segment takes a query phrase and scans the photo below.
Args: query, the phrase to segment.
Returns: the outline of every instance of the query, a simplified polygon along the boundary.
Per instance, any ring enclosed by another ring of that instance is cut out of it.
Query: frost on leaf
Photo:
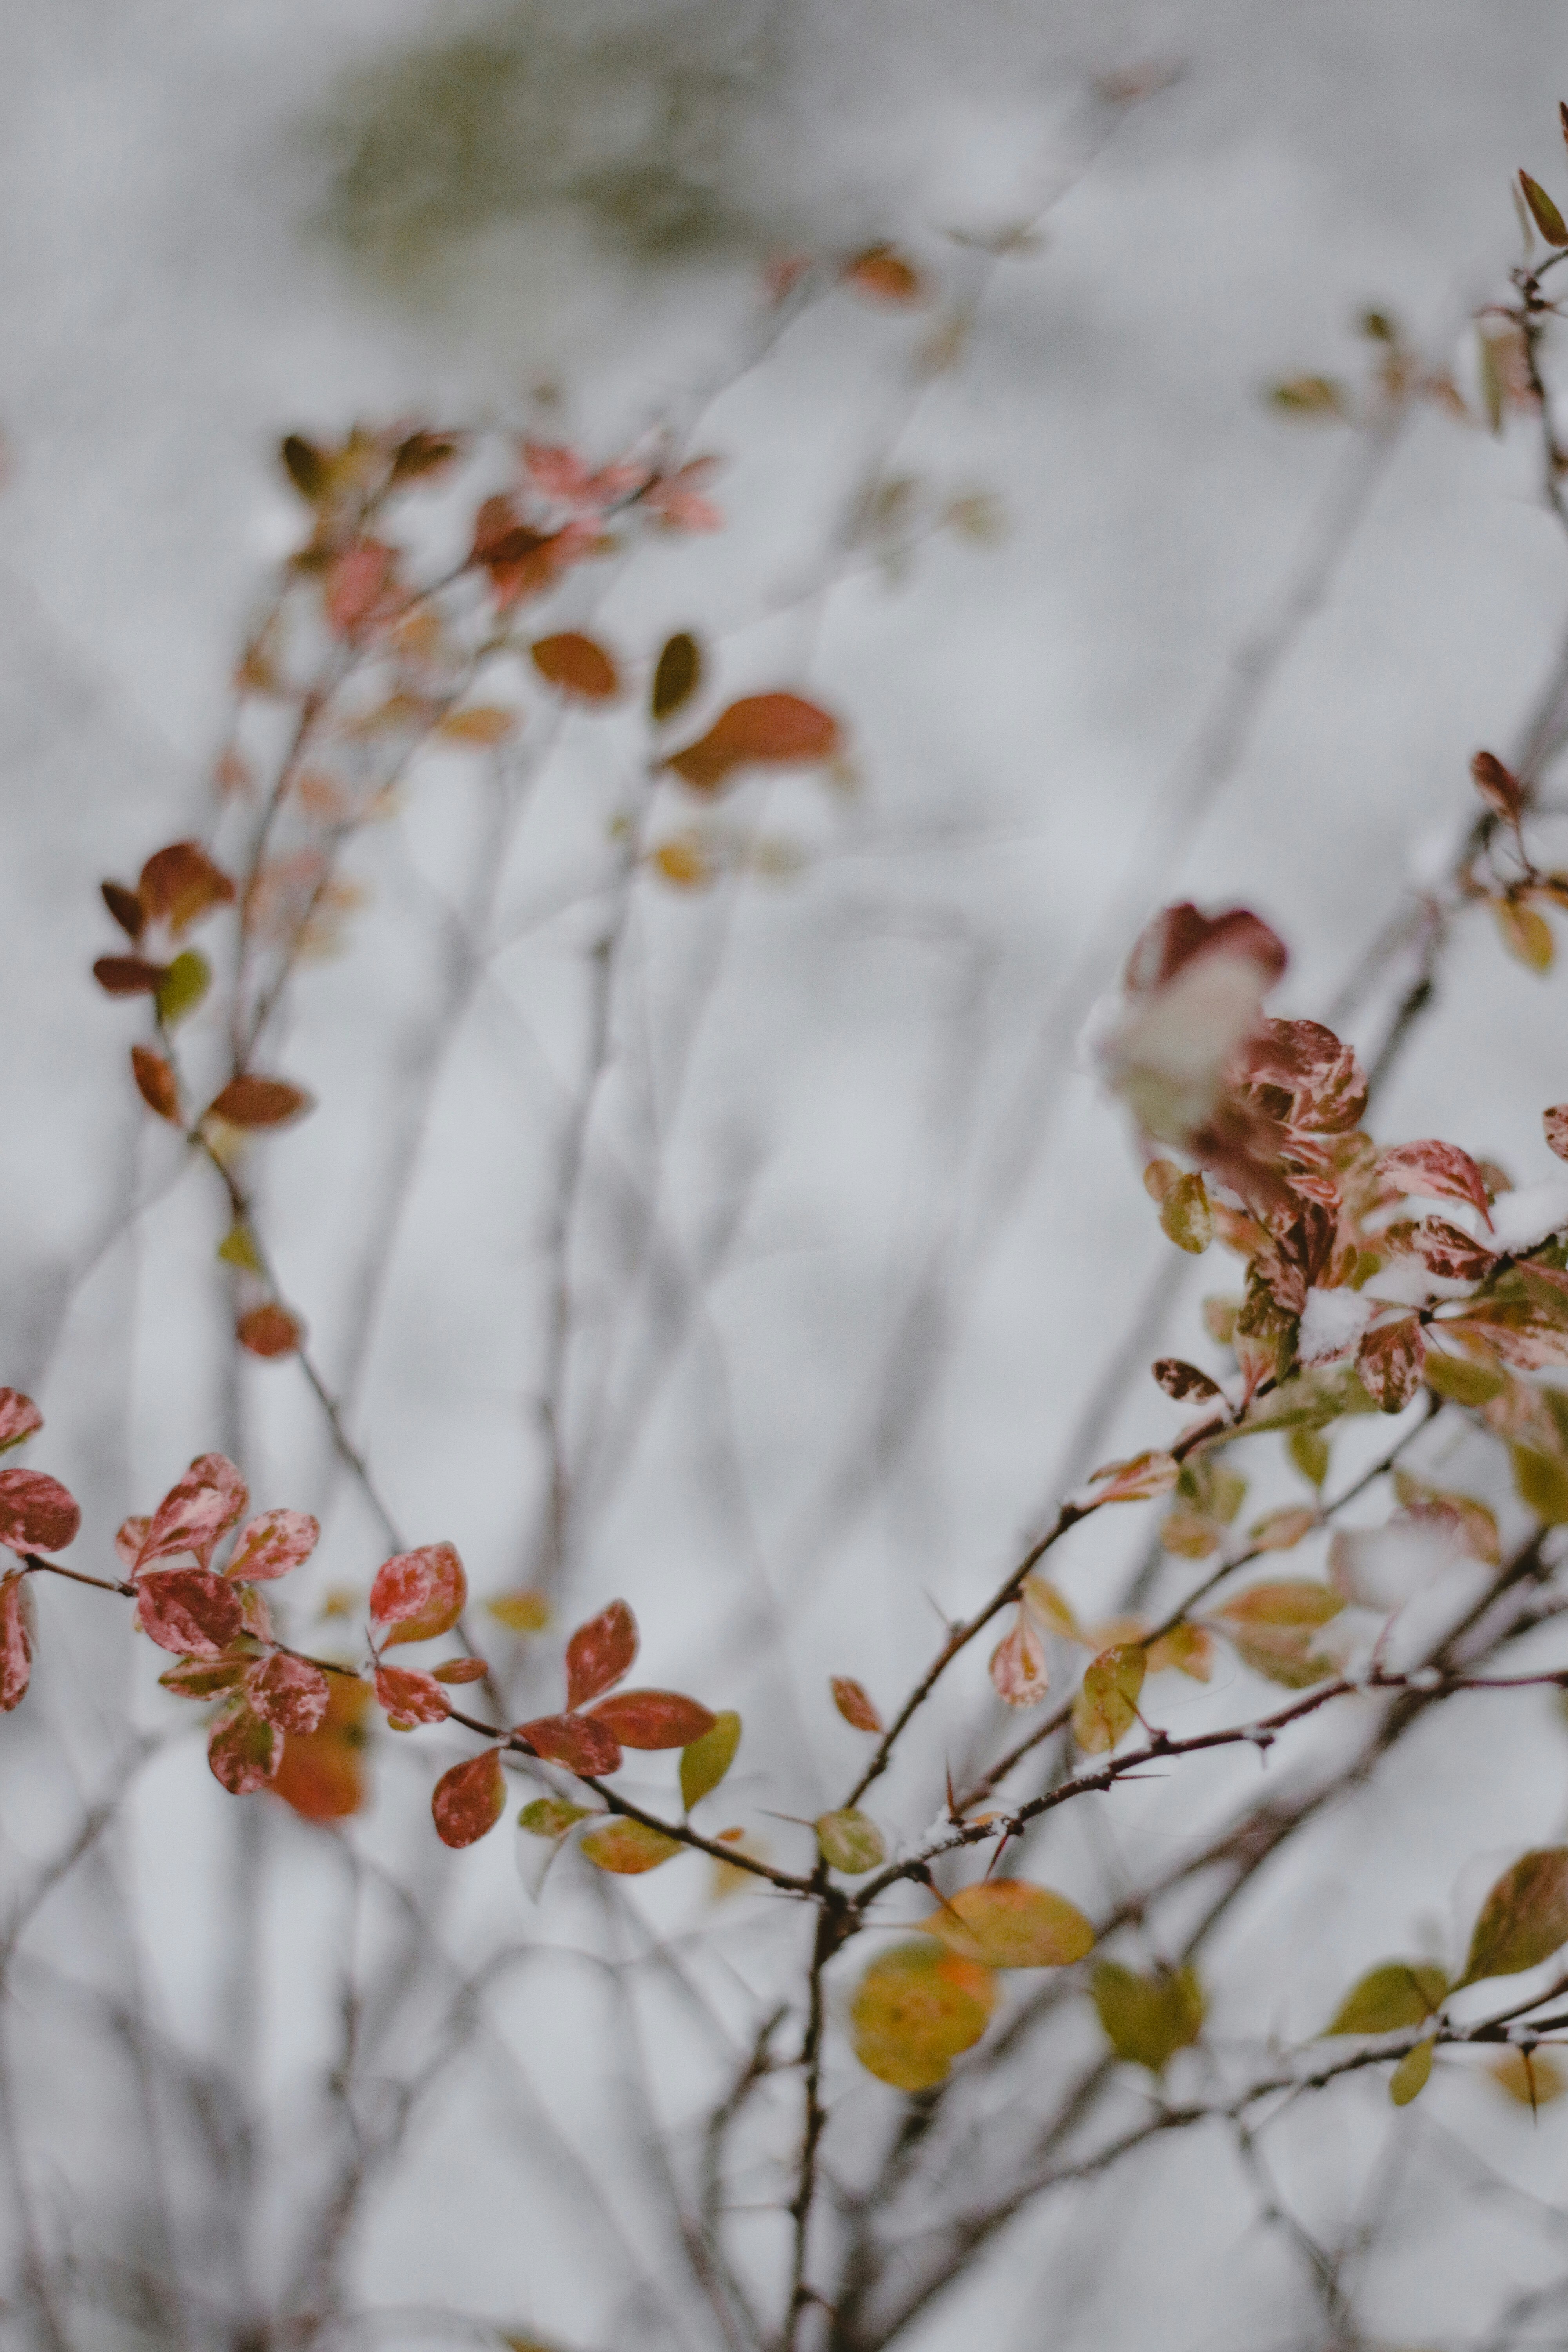
[[[584,1777],[599,1777],[617,1770],[623,1759],[620,1745],[610,1727],[595,1717],[569,1713],[529,1721],[516,1727],[517,1737],[527,1742],[536,1754]]]
[[[1365,1390],[1382,1412],[1399,1412],[1413,1401],[1420,1386],[1426,1356],[1426,1345],[1420,1321],[1413,1315],[1373,1328],[1363,1335],[1357,1351],[1356,1370]]]
[[[499,1819],[505,1804],[504,1780],[498,1750],[492,1748],[447,1770],[437,1782],[432,1795],[432,1812],[437,1831],[444,1844],[461,1849],[484,1837]]]
[[[60,1482],[45,1474],[13,1466],[0,1471],[0,1544],[15,1550],[51,1552],[67,1548],[74,1539],[80,1527],[80,1510],[74,1498]]]
[[[311,1663],[279,1651],[269,1657],[247,1676],[247,1690],[250,1704],[265,1720],[282,1732],[305,1735],[319,1729],[329,1704],[331,1677]]]
[[[686,1748],[712,1729],[715,1720],[712,1712],[697,1702],[678,1693],[658,1690],[621,1692],[600,1701],[594,1708],[592,1720],[606,1727],[623,1747],[649,1751]]]
[[[1475,1160],[1459,1148],[1437,1139],[1424,1139],[1381,1153],[1377,1164],[1378,1179],[1390,1193],[1457,1200],[1477,1208],[1489,1227],[1490,1207],[1485,1181]]]
[[[1085,1957],[1095,1941],[1095,1929],[1082,1912],[1068,1899],[1051,1890],[1021,1880],[992,1879],[960,1889],[943,1906],[921,1922],[923,1930],[964,1957],[984,1961],[989,1969],[1003,1969],[1068,1966]]]
[[[159,1647],[186,1657],[213,1658],[227,1648],[242,1630],[244,1612],[242,1594],[237,1586],[206,1569],[153,1570],[139,1575],[136,1616],[141,1627]]]
[[[833,757],[840,743],[837,721],[816,706],[790,693],[774,692],[742,698],[723,710],[705,736],[668,756],[665,762],[692,790],[716,793],[723,789],[738,771],[753,764],[788,764],[820,761]]]
[[[280,1507],[258,1516],[241,1530],[226,1571],[229,1577],[249,1582],[274,1580],[301,1565],[310,1557],[320,1538],[320,1524],[312,1515]]]
[[[680,1841],[635,1819],[617,1819],[584,1834],[580,1843],[580,1850],[597,1868],[615,1874],[638,1875],[662,1864],[682,1851]]]
[[[385,1647],[436,1638],[450,1630],[461,1613],[467,1599],[467,1577],[456,1548],[447,1541],[389,1558],[377,1570],[370,1595],[370,1614],[374,1625],[384,1630]]]
[[[1528,1852],[1496,1882],[1487,1897],[1474,1928],[1461,1985],[1531,1969],[1553,1955],[1568,1939],[1568,1848],[1559,1847]]]
[[[879,1734],[884,1727],[879,1711],[860,1683],[851,1677],[835,1676],[830,1678],[830,1688],[836,1708],[844,1720],[858,1730],[871,1734]]]
[[[709,1729],[683,1748],[679,1767],[679,1781],[682,1801],[688,1811],[721,1783],[734,1760],[742,1730],[740,1714],[728,1709],[716,1715]]]
[[[907,2093],[933,2088],[944,2080],[954,2059],[982,2038],[994,2003],[996,1988],[992,1971],[979,1961],[948,1950],[927,1937],[893,1947],[875,1958],[863,1976],[851,2005],[850,2019],[855,2052],[861,2064],[879,2080]]]
[[[1158,2076],[1177,2051],[1194,2044],[1200,2037],[1205,2011],[1205,1997],[1195,1971],[1190,1967],[1142,1976],[1118,1963],[1107,1960],[1095,1968],[1091,1990],[1100,2021],[1119,2059],[1144,2066]]]
[[[139,1570],[157,1560],[189,1551],[205,1569],[219,1541],[242,1516],[248,1503],[248,1491],[237,1468],[221,1454],[205,1454],[194,1459],[184,1477],[166,1494],[151,1520],[135,1564]]]
[[[379,1664],[374,1673],[375,1697],[386,1713],[392,1729],[402,1731],[446,1719],[451,1707],[441,1686],[430,1674]]]
[[[9,1388],[0,1388],[0,1454],[23,1443],[43,1428],[43,1416],[32,1400]]]
[[[208,1738],[208,1762],[214,1775],[229,1793],[238,1796],[255,1790],[275,1779],[282,1758],[283,1739],[276,1725],[252,1706],[244,1696],[225,1710],[214,1726]]]
[[[0,1712],[9,1712],[17,1706],[28,1688],[32,1658],[31,1630],[32,1599],[25,1574],[13,1570],[0,1583]]]
[[[626,1601],[616,1600],[595,1617],[576,1629],[569,1640],[566,1652],[567,1707],[577,1708],[612,1687],[628,1672],[637,1656],[639,1638],[636,1620]]]
[[[1026,1609],[1020,1606],[1012,1628],[992,1654],[989,1668],[993,1686],[1006,1705],[1018,1707],[1033,1706],[1044,1698],[1048,1689],[1048,1674],[1044,1641]]]

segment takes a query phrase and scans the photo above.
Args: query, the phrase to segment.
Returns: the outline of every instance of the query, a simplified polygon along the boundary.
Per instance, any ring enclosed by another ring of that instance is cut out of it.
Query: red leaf
[[[521,522],[509,499],[499,497],[484,501],[476,519],[476,535],[469,561],[488,569],[498,608],[504,611],[531,595],[541,593],[555,584],[571,564],[591,552],[598,535],[592,525],[574,521],[552,533],[542,533]]]
[[[149,1517],[138,1516],[127,1517],[117,1529],[114,1540],[114,1549],[121,1563],[130,1573],[134,1571],[151,1525]]]
[[[569,1714],[536,1719],[516,1727],[517,1735],[528,1743],[539,1756],[584,1776],[598,1776],[617,1770],[623,1759],[620,1746],[612,1729],[594,1717]]]
[[[562,692],[588,701],[601,701],[616,696],[621,685],[616,665],[609,654],[593,639],[577,632],[565,632],[545,637],[531,645],[531,655],[535,667],[545,679]]]
[[[1551,1150],[1560,1158],[1568,1160],[1568,1103],[1550,1108],[1543,1112],[1542,1118],[1545,1139]]]
[[[716,793],[727,783],[735,770],[754,763],[794,763],[831,758],[840,741],[837,721],[816,706],[791,693],[774,692],[742,698],[721,713],[705,736],[669,756],[666,762],[694,790]]]
[[[1479,793],[1495,814],[1516,825],[1523,805],[1522,789],[1519,781],[1505,765],[1489,751],[1480,751],[1471,761],[1471,775]]]
[[[1479,1210],[1489,1227],[1489,1205],[1484,1181],[1475,1161],[1458,1147],[1436,1139],[1425,1139],[1402,1146],[1380,1154],[1377,1172],[1393,1192],[1467,1202]]]
[[[217,906],[233,902],[237,895],[235,882],[215,864],[199,843],[187,840],[171,845],[156,852],[142,867],[136,897],[150,918],[165,921],[176,936]]]
[[[105,906],[117,925],[134,942],[139,940],[145,924],[146,912],[138,895],[118,882],[109,879],[100,883],[100,890]]]
[[[242,1697],[226,1708],[213,1727],[208,1742],[208,1762],[214,1775],[229,1793],[238,1795],[252,1792],[275,1778],[283,1756],[283,1738],[276,1725],[258,1713]]]
[[[216,1659],[180,1658],[159,1676],[159,1685],[173,1694],[202,1701],[234,1688],[257,1663],[254,1651],[246,1647],[228,1652]]]
[[[1412,1315],[1376,1328],[1363,1335],[1355,1365],[1364,1388],[1384,1412],[1397,1412],[1410,1402],[1420,1384],[1426,1352],[1424,1334],[1418,1319]]]
[[[664,1690],[640,1690],[619,1693],[601,1701],[593,1710],[592,1719],[606,1726],[623,1747],[642,1750],[657,1750],[686,1747],[713,1727],[714,1713],[688,1696]]]
[[[885,1727],[879,1711],[861,1684],[852,1677],[830,1677],[830,1687],[835,1705],[841,1717],[855,1728],[872,1734],[879,1733]]]
[[[43,1416],[32,1400],[8,1388],[0,1388],[0,1453],[24,1442],[43,1428]]]
[[[1468,1281],[1480,1280],[1496,1262],[1496,1255],[1445,1219],[1430,1217],[1418,1223],[1409,1236],[1410,1248],[1432,1274],[1442,1278]]]
[[[616,1600],[595,1618],[579,1627],[571,1636],[566,1650],[567,1706],[574,1709],[600,1696],[627,1674],[637,1654],[639,1637],[635,1617],[626,1601]]]
[[[917,268],[885,244],[864,251],[846,265],[842,274],[844,282],[864,296],[881,303],[907,308],[924,299],[924,284]]]
[[[244,1515],[249,1493],[235,1466],[221,1454],[205,1454],[194,1460],[184,1477],[167,1493],[152,1519],[136,1564],[142,1569],[154,1560],[190,1551],[205,1569],[219,1539]]]
[[[1194,1397],[1205,1400],[1219,1396],[1222,1392],[1218,1384],[1198,1368],[1182,1360],[1167,1358],[1156,1360],[1151,1368],[1152,1376],[1167,1395],[1177,1402]]]
[[[250,1582],[273,1580],[291,1571],[310,1558],[320,1538],[320,1525],[314,1516],[280,1507],[258,1516],[242,1529],[226,1571],[230,1578]]]
[[[300,1088],[277,1079],[244,1075],[232,1079],[211,1103],[205,1116],[216,1116],[231,1125],[244,1129],[270,1128],[289,1122],[313,1108],[312,1097]]]
[[[460,1614],[468,1595],[466,1574],[456,1549],[447,1541],[388,1559],[378,1570],[371,1590],[370,1614],[378,1626],[392,1628],[384,1646],[433,1639],[449,1630]]]
[[[166,1059],[146,1046],[137,1045],[131,1047],[131,1060],[134,1083],[143,1101],[156,1115],[172,1123],[179,1124],[180,1111],[178,1085],[174,1070]]]
[[[247,1676],[247,1686],[250,1705],[268,1722],[282,1732],[301,1735],[317,1731],[325,1716],[330,1697],[330,1678],[319,1666],[280,1651],[274,1654]]]
[[[80,1509],[66,1486],[50,1475],[14,1466],[0,1472],[0,1544],[19,1550],[35,1549],[50,1552],[68,1547],[74,1539],[80,1526]]]
[[[139,1576],[136,1617],[142,1628],[160,1646],[179,1655],[211,1658],[226,1649],[243,1629],[243,1602],[238,1588],[205,1568],[153,1570]]]
[[[443,1721],[449,1714],[449,1704],[441,1687],[429,1674],[377,1664],[374,1679],[375,1696],[395,1730],[412,1729],[416,1725]]]
[[[445,1844],[462,1849],[483,1837],[497,1822],[505,1805],[504,1781],[498,1751],[492,1748],[479,1756],[450,1769],[437,1782],[432,1795],[432,1811],[437,1833]]]
[[[126,956],[110,956],[98,959],[92,968],[94,979],[104,992],[115,997],[155,992],[166,975],[167,968],[139,957]]]
[[[0,1713],[15,1709],[26,1692],[30,1676],[31,1658],[31,1597],[26,1578],[19,1570],[7,1575],[0,1585]]]
[[[265,1302],[242,1314],[236,1328],[239,1344],[255,1356],[264,1360],[283,1359],[297,1352],[304,1334],[300,1320],[279,1302]]]

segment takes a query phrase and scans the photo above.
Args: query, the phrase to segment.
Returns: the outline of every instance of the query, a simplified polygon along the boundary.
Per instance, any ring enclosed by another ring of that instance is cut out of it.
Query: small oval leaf
[[[500,1818],[505,1803],[504,1780],[498,1749],[492,1748],[446,1771],[437,1782],[432,1795],[432,1813],[438,1836],[448,1847],[462,1849],[485,1836]]]
[[[725,1710],[717,1714],[708,1730],[683,1748],[679,1769],[682,1803],[688,1811],[722,1782],[733,1761],[742,1736],[742,1718],[736,1711]]]

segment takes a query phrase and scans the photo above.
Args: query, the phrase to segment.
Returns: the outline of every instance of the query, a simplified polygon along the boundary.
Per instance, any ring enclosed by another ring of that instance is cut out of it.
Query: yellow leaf
[[[921,1923],[924,1930],[966,1958],[978,1959],[995,1969],[1068,1966],[1083,1958],[1095,1943],[1095,1930],[1086,1916],[1066,1898],[1049,1889],[1015,1880],[990,1880],[965,1887]]]
[[[1554,950],[1553,936],[1549,923],[1536,909],[1500,897],[1490,901],[1500,936],[1507,951],[1518,961],[1540,974],[1551,970]]]
[[[1094,1970],[1092,1991],[1100,2023],[1119,2059],[1143,2065],[1158,2075],[1176,2051],[1197,2042],[1206,2008],[1196,1973],[1189,1967],[1145,1977],[1109,1960]]]
[[[1072,1728],[1080,1748],[1089,1754],[1108,1752],[1119,1743],[1137,1719],[1137,1704],[1147,1665],[1146,1653],[1139,1643],[1121,1643],[1106,1650],[1089,1665],[1072,1711]]]
[[[552,1610],[547,1596],[536,1590],[523,1589],[493,1596],[483,1603],[487,1612],[510,1632],[521,1635],[536,1633],[547,1629],[552,1621]]]
[[[1520,2049],[1510,2049],[1494,2062],[1489,2070],[1492,2079],[1509,2096],[1533,2109],[1560,2098],[1568,2088],[1568,2078],[1557,2060],[1544,2049],[1531,2053],[1527,2063],[1525,2053]]]
[[[924,1937],[891,1948],[872,1962],[858,1986],[849,2012],[856,2055],[869,2073],[896,2088],[910,2093],[933,2087],[946,2077],[953,2059],[981,2039],[994,2002],[996,1987],[990,1969]]]
[[[493,747],[506,740],[518,728],[520,721],[518,713],[499,706],[476,706],[447,714],[437,731],[444,740],[482,747]]]
[[[1402,2106],[1412,2102],[1424,2088],[1431,2074],[1435,2043],[1430,2038],[1418,2043],[1401,2059],[1390,2081],[1390,2096],[1395,2105]]]
[[[658,1867],[682,1851],[681,1842],[634,1819],[617,1819],[584,1835],[580,1842],[581,1852],[598,1868],[616,1874],[639,1874]]]

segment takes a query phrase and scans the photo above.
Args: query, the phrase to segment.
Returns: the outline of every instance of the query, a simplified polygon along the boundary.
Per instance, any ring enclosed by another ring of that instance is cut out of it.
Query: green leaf
[[[720,1785],[729,1770],[738,1748],[742,1733],[742,1719],[737,1712],[728,1710],[717,1713],[710,1729],[680,1751],[679,1780],[683,1804],[689,1811],[700,1800]]]
[[[1528,173],[1521,170],[1519,173],[1520,185],[1531,215],[1539,231],[1548,244],[1558,247],[1568,247],[1568,227],[1560,210],[1543,187]]]
[[[565,1800],[547,1797],[533,1801],[522,1807],[518,1816],[518,1825],[531,1835],[553,1840],[561,1838],[580,1821],[590,1817],[592,1809],[582,1807]]]
[[[1489,1894],[1476,1923],[1461,1985],[1531,1969],[1554,1954],[1568,1939],[1568,1846],[1528,1852],[1499,1879]]]
[[[169,965],[154,993],[158,1017],[165,1027],[173,1027],[198,1007],[209,991],[211,970],[204,955],[194,948],[181,951]]]
[[[1484,1405],[1502,1392],[1508,1382],[1502,1370],[1468,1358],[1447,1354],[1429,1345],[1422,1375],[1426,1384],[1438,1397],[1471,1409]]]
[[[245,1271],[264,1276],[265,1268],[254,1238],[247,1225],[237,1221],[218,1244],[216,1254],[221,1261]]]
[[[885,1858],[886,1850],[882,1835],[871,1820],[854,1807],[823,1814],[815,1824],[819,1852],[830,1867],[848,1875],[859,1875],[879,1866]]]
[[[1190,1967],[1144,1977],[1113,1961],[1104,1961],[1093,1971],[1092,1994],[1100,2023],[1118,2057],[1160,2074],[1175,2051],[1195,2042],[1200,2036],[1206,2006],[1196,1972]]]
[[[635,1819],[618,1818],[584,1835],[579,1843],[581,1852],[600,1869],[616,1874],[640,1874],[661,1864],[682,1852],[681,1842]]]
[[[1515,1484],[1521,1499],[1547,1525],[1568,1524],[1568,1459],[1521,1445],[1509,1448]]]
[[[1293,1465],[1315,1487],[1321,1489],[1326,1480],[1330,1465],[1330,1449],[1327,1442],[1318,1431],[1304,1426],[1290,1431],[1287,1438],[1287,1450]]]
[[[1393,2074],[1389,2086],[1391,2099],[1397,2107],[1411,2104],[1424,2088],[1431,2074],[1435,2043],[1431,2038],[1417,2043],[1401,2059]]]
[[[1430,1964],[1394,1961],[1378,1966],[1363,1976],[1350,1990],[1325,2032],[1326,2036],[1379,2034],[1426,2022],[1436,2012],[1448,1988],[1445,1972]]]
[[[676,713],[697,689],[701,675],[701,654],[698,643],[689,633],[681,632],[670,636],[660,652],[650,695],[650,714],[656,724],[661,724]]]

